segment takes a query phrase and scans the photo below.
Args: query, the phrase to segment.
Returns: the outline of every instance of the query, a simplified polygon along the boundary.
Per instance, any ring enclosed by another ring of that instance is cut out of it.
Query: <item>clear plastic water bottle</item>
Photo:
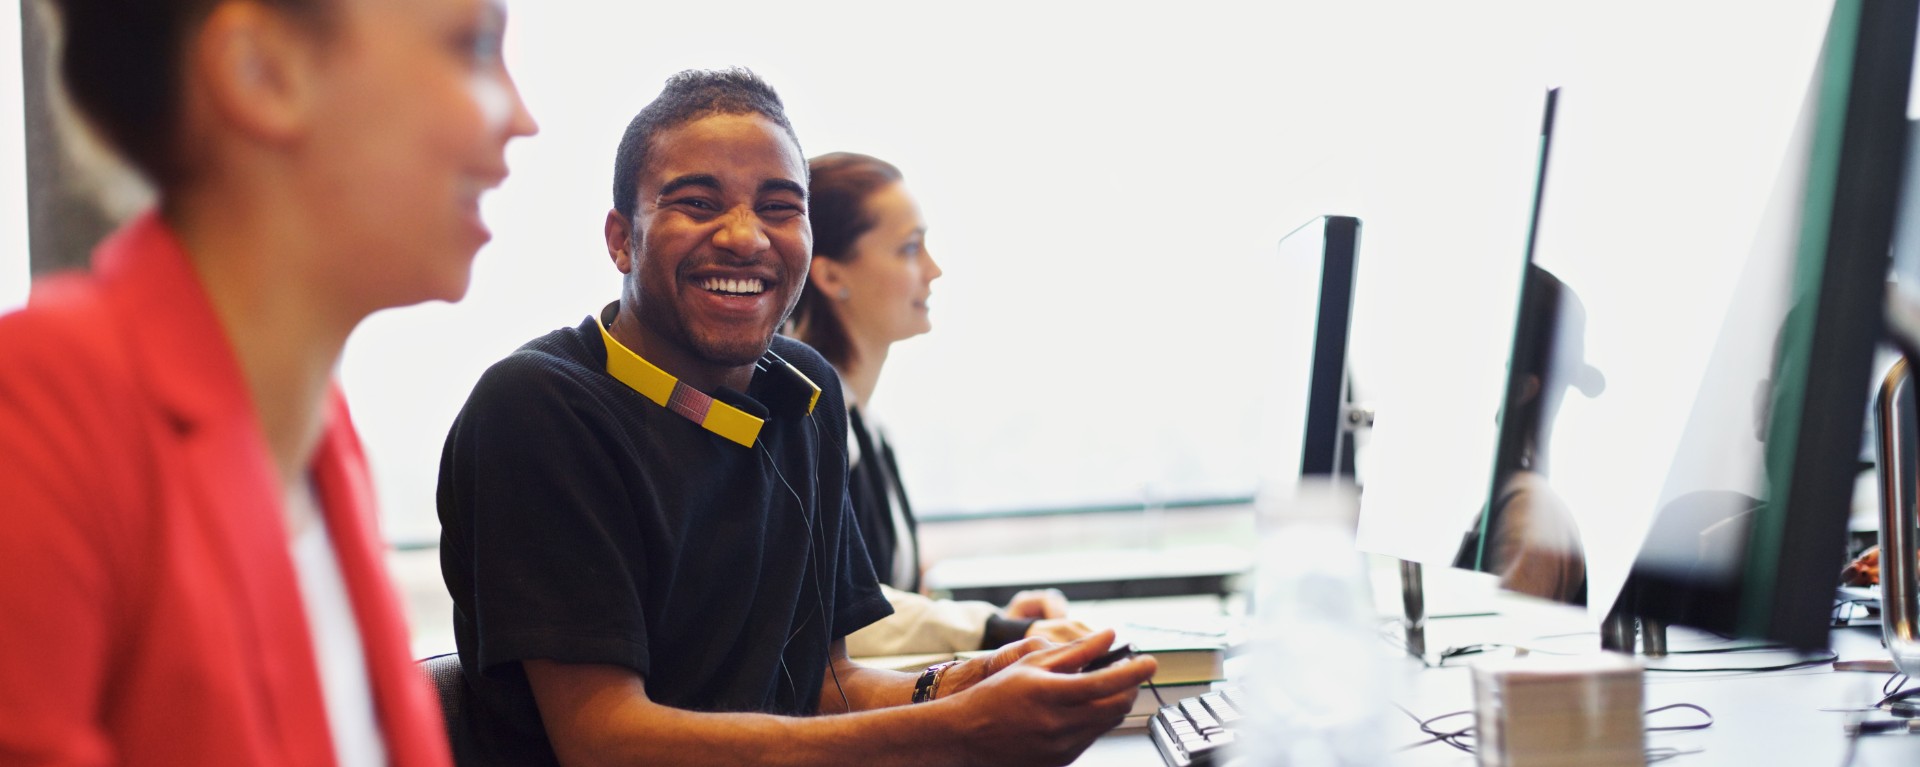
[[[1387,763],[1386,745],[1380,737],[1396,668],[1387,644],[1382,640],[1364,561],[1353,545],[1358,493],[1351,485],[1302,481],[1299,485],[1269,486],[1255,499],[1261,540],[1249,643],[1238,678],[1248,709],[1230,764],[1269,767],[1366,767]]]

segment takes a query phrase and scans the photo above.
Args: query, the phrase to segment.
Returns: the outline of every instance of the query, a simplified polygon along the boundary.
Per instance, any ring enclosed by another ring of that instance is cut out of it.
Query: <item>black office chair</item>
[[[477,747],[472,738],[467,719],[467,710],[471,693],[464,678],[463,669],[457,653],[449,653],[418,660],[418,667],[433,685],[437,692],[455,765],[475,764],[473,757],[477,752]]]

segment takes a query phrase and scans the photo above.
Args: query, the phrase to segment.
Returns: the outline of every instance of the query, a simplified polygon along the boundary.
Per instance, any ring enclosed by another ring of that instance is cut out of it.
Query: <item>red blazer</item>
[[[333,765],[334,759],[315,658],[284,528],[282,491],[236,358],[182,246],[151,212],[128,225],[96,250],[93,275],[57,278],[36,284],[28,309],[0,318],[0,765]],[[365,458],[336,388],[311,471],[362,635],[378,716],[393,765],[441,767],[451,762],[434,693],[412,663],[404,620],[384,569]]]

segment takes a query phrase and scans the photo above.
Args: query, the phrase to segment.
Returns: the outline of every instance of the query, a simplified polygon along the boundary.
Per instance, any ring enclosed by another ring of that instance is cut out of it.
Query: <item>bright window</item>
[[[1826,11],[1721,3],[1721,12],[1674,13],[1665,2],[1549,11],[1534,3],[1247,3],[1207,1],[1152,6],[1083,2],[725,4],[515,2],[506,53],[543,133],[510,150],[514,176],[485,203],[496,238],[480,255],[466,301],[384,312],[352,339],[343,373],[381,488],[390,537],[420,539],[436,535],[433,490],[444,433],[481,370],[528,339],[578,320],[616,295],[617,277],[600,242],[615,144],[627,121],[677,69],[743,65],[780,89],[807,154],[859,150],[899,164],[931,221],[929,244],[947,273],[933,288],[934,333],[895,347],[873,408],[893,436],[916,507],[926,514],[986,512],[1251,495],[1257,474],[1252,417],[1270,384],[1258,375],[1265,354],[1305,376],[1306,355],[1287,351],[1274,302],[1287,291],[1249,279],[1286,231],[1322,213],[1363,219],[1353,369],[1361,398],[1388,402],[1398,387],[1460,386],[1459,407],[1485,426],[1454,449],[1488,453],[1524,231],[1541,92],[1564,75],[1601,70],[1624,50],[1681,51],[1728,18],[1741,19],[1741,63],[1783,29],[1820,24]],[[1661,63],[1682,70],[1693,60],[1677,55]],[[1654,18],[1681,31],[1652,35]]]

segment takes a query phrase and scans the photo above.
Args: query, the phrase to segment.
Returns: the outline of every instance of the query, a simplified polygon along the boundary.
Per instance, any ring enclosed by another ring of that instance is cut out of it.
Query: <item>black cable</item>
[[[1699,705],[1688,703],[1676,703],[1647,710],[1644,715],[1648,716],[1664,711],[1680,709],[1686,709],[1696,711],[1706,717],[1706,721],[1701,723],[1686,725],[1673,725],[1658,727],[1646,727],[1645,731],[1649,732],[1664,731],[1687,731],[1707,729],[1715,723],[1715,719],[1711,712]]]
[[[1874,705],[1881,708],[1886,707],[1895,702],[1920,697],[1920,687],[1902,689],[1897,688],[1892,692],[1888,693]],[[1883,684],[1883,693],[1887,686]],[[1898,677],[1904,675],[1894,675]]]
[[[1442,650],[1437,658],[1437,663],[1442,666],[1450,659],[1508,648],[1508,645],[1493,643],[1477,643],[1461,646],[1451,646]]]
[[[1837,655],[1828,652],[1824,657],[1808,658],[1788,663],[1765,666],[1697,668],[1647,667],[1647,672],[1692,673],[1730,673],[1784,671],[1825,665],[1838,660]],[[1516,646],[1497,643],[1478,643],[1469,645],[1449,647],[1441,651],[1434,663],[1426,664],[1430,667],[1443,666],[1451,659],[1502,649],[1512,648]],[[1747,652],[1775,651],[1789,649],[1783,646],[1767,644],[1763,645],[1747,645],[1735,647],[1672,651],[1669,655],[1729,654]],[[1528,653],[1547,655],[1572,655],[1577,653],[1563,653],[1532,648],[1525,648]],[[1536,638],[1541,639],[1584,635],[1568,634]]]
[[[1427,740],[1421,741],[1401,747],[1399,751],[1404,751],[1438,742],[1443,743],[1468,753],[1472,753],[1472,746],[1457,742],[1458,738],[1469,735],[1472,730],[1471,726],[1459,731],[1443,732],[1432,729],[1431,723],[1440,719],[1472,713],[1471,711],[1459,711],[1424,720],[1405,707],[1397,703],[1392,704],[1410,718],[1422,732],[1430,736]]]
[[[1428,739],[1400,747],[1397,751],[1404,751],[1436,743],[1443,743],[1466,753],[1475,753],[1475,745],[1469,741],[1474,737],[1474,724],[1454,731],[1437,729],[1434,724],[1444,719],[1473,714],[1470,710],[1456,711],[1424,719],[1398,703],[1393,703],[1394,707],[1410,718]],[[1696,704],[1675,703],[1643,711],[1643,717],[1670,710],[1683,709],[1696,711],[1705,716],[1707,720],[1700,723],[1643,728],[1645,732],[1703,730],[1711,727],[1716,721],[1710,711]],[[1667,760],[1677,756],[1701,752],[1697,749],[1686,750],[1670,747],[1648,747],[1646,751],[1646,761],[1650,763]]]
[[[1685,650],[1673,650],[1668,652],[1669,655],[1687,655],[1728,654],[1750,652],[1779,651],[1793,649],[1784,645],[1774,644],[1758,644],[1727,647]]]
[[[1829,664],[1838,660],[1837,655],[1830,652],[1821,657],[1809,658],[1788,663],[1766,666],[1697,668],[1647,667],[1646,672],[1683,673],[1735,673],[1784,671],[1815,667]]]
[[[1894,672],[1883,685],[1882,689],[1883,695],[1891,696],[1897,693],[1904,687],[1908,680],[1908,676],[1904,673]],[[1883,698],[1883,703],[1886,702]]]
[[[807,512],[807,506],[779,469],[764,441],[759,441],[762,458],[796,502],[796,507],[808,535],[807,551],[809,563],[814,572],[813,587],[816,594],[816,610],[822,621],[830,654],[826,663],[843,705],[843,712],[851,713],[852,709],[837,673],[837,665],[831,656],[832,626],[824,612],[824,594],[820,586],[822,574],[816,549],[816,540],[811,516]],[[806,420],[813,423],[815,432],[813,449],[817,452],[819,448],[819,428],[817,422],[813,422],[813,415],[809,413]],[[806,621],[789,637],[789,642],[804,628]],[[797,691],[789,672],[788,679],[790,688]],[[784,656],[781,664],[785,673]],[[816,467],[813,474],[819,475]]]

